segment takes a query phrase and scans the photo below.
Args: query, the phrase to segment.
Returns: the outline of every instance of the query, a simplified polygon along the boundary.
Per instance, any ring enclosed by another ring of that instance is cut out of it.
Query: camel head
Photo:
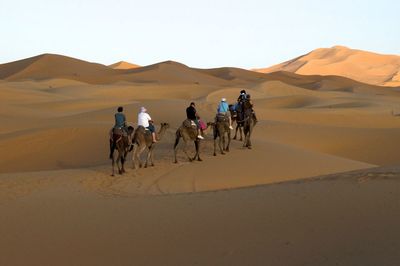
[[[162,124],[161,122],[161,128],[163,128],[167,129],[171,126],[167,123],[163,122]]]
[[[129,126],[128,129],[128,134],[130,135],[134,132],[134,128],[131,126]]]
[[[212,127],[216,126],[215,125],[215,122],[207,122],[207,128],[211,126]]]

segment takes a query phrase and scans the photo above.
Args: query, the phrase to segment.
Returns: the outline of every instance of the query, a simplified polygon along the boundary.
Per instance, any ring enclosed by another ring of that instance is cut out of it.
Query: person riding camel
[[[246,100],[246,96],[247,94],[245,90],[241,90],[240,93],[239,98],[238,96],[237,103],[235,105],[234,110],[236,111],[237,115],[237,119],[240,121],[244,119],[243,114],[244,116],[243,110],[244,112],[244,103]]]
[[[221,101],[218,106],[217,111],[217,116],[220,115],[227,116],[229,121],[229,127],[232,131],[233,130],[232,123],[231,114],[230,116],[229,106],[226,101],[226,98],[222,98]]]
[[[153,121],[150,116],[147,112],[147,110],[145,107],[141,107],[138,116],[138,126],[141,126],[150,131],[152,135],[153,143],[155,143],[157,142],[156,137],[155,127],[153,123]]]
[[[115,113],[114,118],[115,118],[115,122],[114,126],[110,129],[109,133],[110,145],[110,151],[112,151],[115,149],[115,145],[116,145],[114,137],[119,138],[122,136],[128,137],[128,142],[131,143],[131,139],[128,134],[128,129],[125,115],[123,112],[123,106],[122,108],[121,106],[117,108],[117,113]],[[111,159],[112,155],[110,152],[110,157]]]
[[[125,115],[123,112],[123,107],[119,106],[121,107],[118,107],[117,112],[114,116],[115,118],[115,122],[114,126],[110,129],[109,133],[110,141],[113,141],[113,136],[114,134],[118,135],[122,135],[126,136],[128,135],[128,131],[126,119]]]
[[[243,103],[246,99],[247,94],[245,90],[241,90],[240,93],[240,94],[237,100],[238,103]]]
[[[195,103],[193,102],[191,102],[189,107],[186,108],[186,112],[187,118],[195,123],[198,131],[198,135],[197,138],[201,139],[205,139],[204,138],[202,135],[202,134],[199,122],[199,116],[196,109],[195,108]]]
[[[250,109],[254,118],[255,122],[259,121],[258,120],[257,118],[254,110],[253,107],[254,106],[251,100],[251,98],[250,94],[246,94],[246,99],[243,104],[244,110],[246,110]]]
[[[115,124],[113,128],[117,129],[123,129],[125,131],[127,125],[126,124],[126,118],[124,113],[123,112],[123,107],[119,106],[117,110],[117,113],[115,113]]]

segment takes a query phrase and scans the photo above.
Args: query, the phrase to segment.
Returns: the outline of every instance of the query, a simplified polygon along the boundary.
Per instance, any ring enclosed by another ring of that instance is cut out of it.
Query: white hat
[[[140,113],[141,111],[142,113],[147,111],[148,110],[144,107],[141,107],[140,109]]]
[[[226,102],[226,98],[222,98],[221,101]]]

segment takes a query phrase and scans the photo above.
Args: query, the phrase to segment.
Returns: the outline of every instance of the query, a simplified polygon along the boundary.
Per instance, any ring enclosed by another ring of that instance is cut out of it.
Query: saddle
[[[187,119],[183,121],[182,125],[185,127],[190,128],[197,129],[197,125],[196,124],[193,120]]]
[[[112,128],[112,130],[110,132],[110,140],[114,142],[115,143],[119,141],[124,138],[128,139],[128,133],[126,129],[124,128]]]
[[[146,137],[151,137],[152,134],[150,130],[149,129],[142,126],[140,126],[137,128],[137,132],[142,131]]]
[[[217,114],[216,117],[216,122],[229,122],[229,119],[228,114]]]
[[[112,132],[114,136],[115,135],[122,136],[127,133],[121,128],[113,128]]]

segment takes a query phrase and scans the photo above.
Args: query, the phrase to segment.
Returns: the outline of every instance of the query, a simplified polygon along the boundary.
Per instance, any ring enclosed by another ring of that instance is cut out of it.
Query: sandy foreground
[[[42,80],[0,81],[0,214],[0,265],[398,265],[400,242],[399,222],[400,218],[400,170],[398,157],[400,129],[400,94],[396,88],[375,87],[335,78],[327,78],[319,82],[316,90],[314,77],[299,78],[288,74],[279,74],[260,82],[253,82],[260,77],[234,70],[238,79],[227,83],[226,72],[219,70],[191,70],[190,75],[200,82],[184,82],[173,68],[182,66],[168,65],[149,70],[166,75],[153,82],[121,81],[108,84],[90,84],[75,80],[58,78]],[[212,121],[218,101],[224,96],[233,103],[243,85],[252,94],[260,122],[254,130],[252,150],[243,149],[241,141],[233,140],[230,154],[213,156],[212,134],[208,131],[201,149],[203,162],[189,163],[180,151],[178,164],[173,164],[173,144],[176,130],[185,117],[184,110],[193,99],[204,120]],[[113,116],[118,105],[124,106],[128,120],[135,126],[138,108],[145,105],[156,123],[168,122],[171,126],[156,148],[155,167],[133,170],[128,160],[126,174],[112,177],[108,153],[107,133],[113,122]],[[153,74],[145,71],[136,73],[140,79],[147,79]],[[35,72],[30,69],[17,75]],[[171,77],[171,72],[176,74],[176,82]]]

